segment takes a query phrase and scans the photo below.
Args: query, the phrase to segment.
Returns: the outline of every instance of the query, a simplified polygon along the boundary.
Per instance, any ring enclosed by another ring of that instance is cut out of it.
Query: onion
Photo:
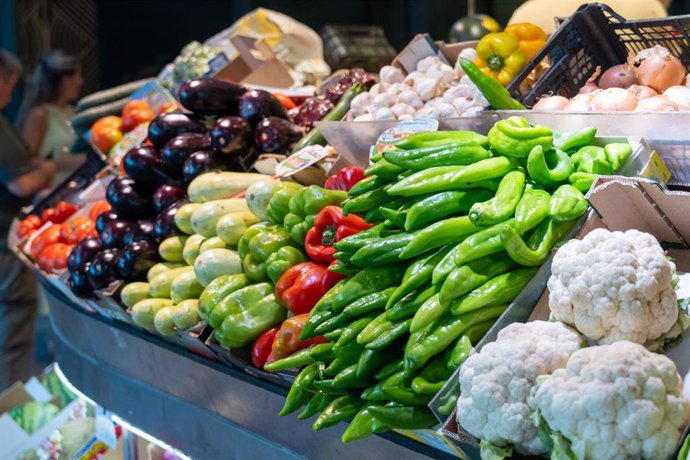
[[[637,82],[637,77],[635,69],[627,63],[617,65],[610,68],[605,71],[600,80],[598,85],[601,89],[616,88],[622,88],[626,89]]]
[[[610,89],[603,90],[592,98],[591,105],[593,111],[607,112],[622,111],[630,111],[635,109],[638,101],[636,96],[621,88],[608,88]]]
[[[594,94],[595,95],[602,91],[601,90],[597,90],[593,92],[586,94],[579,94],[574,97],[564,108],[565,111],[570,112],[591,112],[592,108],[590,102]]]
[[[645,99],[640,101],[634,111],[678,111],[678,106],[673,102],[666,97],[660,95]]]
[[[645,86],[637,85],[633,85],[627,88],[628,92],[632,93],[640,100],[659,95],[656,91],[651,88]]]
[[[551,96],[549,97],[542,97],[534,106],[531,110],[544,111],[561,111],[570,101],[566,98],[562,96]]]
[[[683,86],[672,86],[663,92],[663,96],[665,96],[671,101],[679,106],[690,107],[690,88]]]
[[[601,67],[597,66],[594,73],[590,77],[582,88],[581,87],[577,94],[588,94],[593,92],[599,89],[595,82],[601,73]]]
[[[675,57],[670,55],[663,57],[657,55],[653,55],[643,60],[638,69],[638,79],[641,84],[649,87],[661,93],[672,86],[681,85],[685,76],[685,69],[681,62]]]

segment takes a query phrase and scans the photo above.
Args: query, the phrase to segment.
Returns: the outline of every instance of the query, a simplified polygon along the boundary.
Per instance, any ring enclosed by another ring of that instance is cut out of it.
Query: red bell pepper
[[[328,340],[322,336],[315,337],[307,340],[300,340],[299,337],[303,327],[309,318],[309,313],[304,313],[286,319],[282,324],[272,343],[271,352],[266,363],[270,363],[274,361],[288,357],[297,351],[311,346],[316,344],[328,342]]]
[[[333,256],[337,250],[333,247],[334,243],[346,237],[360,232],[372,226],[357,215],[352,214],[344,216],[342,208],[330,205],[324,208],[319,212],[314,221],[314,226],[307,232],[304,243],[306,252],[311,259],[317,261],[330,263],[335,260]]]
[[[274,327],[263,332],[256,340],[253,345],[251,355],[254,365],[259,368],[263,368],[269,358],[275,337],[279,330],[279,327]]]
[[[286,271],[276,283],[275,292],[275,298],[289,309],[293,314],[298,315],[310,312],[323,295],[345,276],[328,270],[326,265],[310,262],[305,262],[293,266]]]
[[[365,178],[365,174],[363,169],[359,167],[351,166],[339,170],[336,174],[329,177],[326,181],[324,185],[326,189],[348,191],[358,182]]]

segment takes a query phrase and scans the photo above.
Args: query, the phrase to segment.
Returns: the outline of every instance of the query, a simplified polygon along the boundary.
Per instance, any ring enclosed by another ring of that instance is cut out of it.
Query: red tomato
[[[158,114],[160,114],[174,110],[177,108],[177,104],[173,102],[165,102],[158,110]]]
[[[96,130],[100,130],[106,128],[114,128],[121,131],[122,125],[122,121],[121,117],[111,115],[101,118],[94,123],[92,127],[92,131]]]
[[[49,222],[56,223],[57,219],[57,211],[53,208],[47,208],[42,212],[40,217],[43,222]]]
[[[274,95],[280,102],[285,108],[287,110],[289,110],[296,107],[296,105],[294,101],[289,97],[280,93],[274,93]]]
[[[99,150],[103,153],[108,153],[112,148],[116,144],[122,139],[123,135],[122,131],[112,126],[106,126],[99,129],[92,129],[90,137],[92,142],[96,147]]]
[[[60,228],[60,241],[70,244],[76,244],[88,236],[97,236],[94,220],[86,216],[77,216],[62,224]]]
[[[67,244],[57,242],[49,245],[42,249],[38,254],[36,258],[38,266],[43,270],[51,273],[56,271],[65,269],[67,265],[67,259],[72,249],[72,246]]]
[[[42,219],[35,215],[31,214],[24,219],[20,222],[17,228],[17,235],[22,238],[26,237],[30,235],[38,229],[43,223]]]
[[[30,252],[34,258],[46,247],[51,244],[59,242],[60,238],[60,225],[51,225],[42,232],[31,242]]]
[[[111,210],[110,204],[105,200],[101,200],[95,202],[92,206],[89,213],[90,218],[95,221],[100,214]]]
[[[79,206],[65,201],[62,201],[57,203],[57,204],[54,208],[57,214],[56,216],[57,220],[53,223],[61,223],[65,221],[73,214],[79,209]]]
[[[151,110],[150,108],[143,108],[139,109],[133,109],[127,114],[123,116],[123,124],[122,128],[124,132],[128,132],[134,129],[139,125],[143,123],[151,121],[155,118],[155,114]]]
[[[146,101],[137,99],[127,102],[122,111],[123,118],[133,111],[143,109],[147,110],[151,110],[149,105]],[[124,119],[123,122],[124,125]]]

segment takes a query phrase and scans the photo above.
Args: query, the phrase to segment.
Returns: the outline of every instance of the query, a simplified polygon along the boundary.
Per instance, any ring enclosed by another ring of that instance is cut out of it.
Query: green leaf
[[[677,460],[687,460],[690,454],[690,436],[687,436],[684,441],[677,456]]]
[[[480,456],[481,460],[501,460],[512,457],[513,453],[513,446],[503,447],[496,446],[484,440],[481,440],[480,447]]]
[[[530,419],[537,429],[539,437],[549,453],[551,460],[578,460],[571,448],[570,441],[559,432],[551,430],[538,408],[537,410],[530,415]]]

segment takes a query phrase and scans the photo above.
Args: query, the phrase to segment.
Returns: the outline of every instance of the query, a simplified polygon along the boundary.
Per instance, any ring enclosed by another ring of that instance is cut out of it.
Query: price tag
[[[334,149],[329,146],[325,147],[320,145],[310,145],[291,155],[277,165],[275,169],[275,176],[284,177],[290,176],[308,167],[329,156],[336,154]]]
[[[113,450],[117,445],[117,438],[115,429],[115,425],[110,418],[102,414],[96,414],[96,437],[105,444]]]
[[[410,120],[402,120],[396,127],[388,129],[381,134],[370,152],[370,157],[375,154],[384,152],[393,148],[393,142],[419,132],[437,131],[439,124],[438,120],[432,119],[414,119]]]

